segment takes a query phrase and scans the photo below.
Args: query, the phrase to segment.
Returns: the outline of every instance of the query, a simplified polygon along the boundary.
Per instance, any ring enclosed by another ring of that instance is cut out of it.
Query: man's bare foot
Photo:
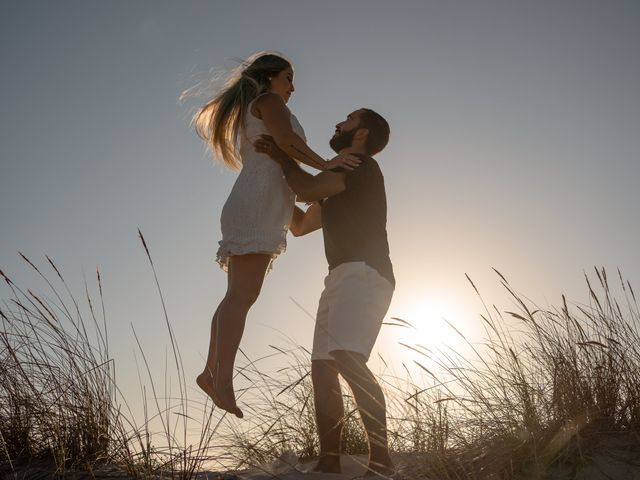
[[[312,470],[313,472],[330,473],[341,473],[340,454],[321,454],[316,465]]]
[[[243,418],[243,414],[236,404],[232,385],[230,384],[226,391],[216,389],[214,382],[213,376],[207,372],[203,372],[197,377],[196,381],[198,385],[212,400],[217,407],[235,415],[239,418]]]

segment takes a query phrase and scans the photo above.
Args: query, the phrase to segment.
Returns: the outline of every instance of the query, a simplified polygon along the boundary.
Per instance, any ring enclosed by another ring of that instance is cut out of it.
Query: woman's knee
[[[254,304],[260,293],[270,257],[256,254],[257,255],[249,255],[233,256],[230,261],[229,279],[228,288],[224,301],[234,305],[249,307]]]
[[[250,308],[256,301],[259,295],[260,290],[250,290],[234,289],[230,289],[224,299],[225,305],[229,307],[242,308]]]

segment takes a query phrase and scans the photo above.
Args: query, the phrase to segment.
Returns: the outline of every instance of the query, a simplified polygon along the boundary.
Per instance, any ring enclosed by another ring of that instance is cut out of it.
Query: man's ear
[[[365,143],[368,137],[369,131],[368,129],[364,128],[358,128],[354,136],[354,140],[357,140],[363,143]]]

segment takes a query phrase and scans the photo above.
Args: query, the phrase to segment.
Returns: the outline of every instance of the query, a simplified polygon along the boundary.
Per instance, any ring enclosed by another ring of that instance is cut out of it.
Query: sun
[[[439,292],[429,295],[415,295],[406,300],[395,309],[393,317],[400,319],[409,324],[401,328],[395,328],[390,340],[395,341],[397,345],[395,349],[404,361],[423,360],[418,352],[423,352],[433,359],[440,359],[455,352],[462,354],[469,347],[466,339],[469,332],[469,311],[463,300],[457,300],[452,296]],[[395,320],[399,327],[404,322]],[[393,326],[394,319],[388,320]]]

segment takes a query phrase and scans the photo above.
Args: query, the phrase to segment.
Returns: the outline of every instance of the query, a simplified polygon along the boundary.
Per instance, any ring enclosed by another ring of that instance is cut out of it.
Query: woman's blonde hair
[[[259,52],[250,57],[230,73],[225,83],[215,96],[197,111],[193,118],[193,122],[196,132],[208,145],[216,157],[230,169],[237,170],[241,168],[241,161],[237,149],[237,142],[240,129],[244,122],[250,102],[259,95],[268,91],[270,87],[271,78],[291,66],[290,62],[278,54],[270,52]]]

